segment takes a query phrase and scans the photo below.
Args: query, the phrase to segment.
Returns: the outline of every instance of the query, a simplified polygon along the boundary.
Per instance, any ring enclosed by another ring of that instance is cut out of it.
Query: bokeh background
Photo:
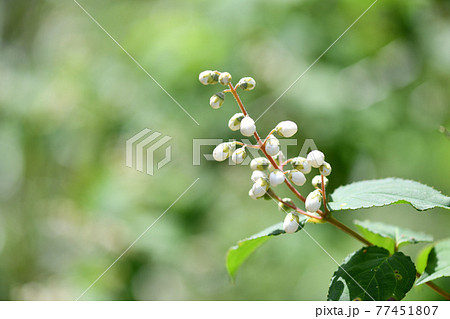
[[[226,250],[238,241],[284,219],[273,202],[251,200],[248,196],[250,169],[202,160],[200,167],[192,165],[192,138],[240,138],[227,128],[227,121],[238,108],[229,96],[221,110],[212,110],[208,104],[210,96],[221,88],[201,86],[196,77],[205,68],[231,72],[235,79],[253,75],[258,87],[241,95],[252,117],[257,118],[373,1],[369,0],[286,0],[208,1],[80,0],[80,4],[201,124],[196,124],[71,0],[0,0],[0,300],[74,300],[198,177],[198,182],[83,296],[82,300],[325,300],[328,283],[337,266],[305,233],[274,238],[257,251],[240,270],[235,285],[230,282],[224,265]],[[450,195],[450,141],[448,131],[450,127],[450,2],[443,0],[380,0],[330,51],[257,122],[260,134],[266,133],[281,120],[291,119],[299,124],[298,142],[312,138],[333,167],[329,190],[353,181],[394,176],[417,180]],[[390,207],[338,213],[336,217],[350,225],[353,219],[384,221],[433,234],[437,241],[448,236],[450,216],[442,208],[420,213],[405,204]],[[173,160],[152,177],[125,166],[125,141],[146,127],[172,137]],[[329,225],[308,225],[307,229],[339,263],[361,245]],[[442,299],[427,287],[414,288],[406,300],[438,300]],[[423,245],[404,249],[413,256]],[[449,281],[441,280],[436,283],[450,290]],[[213,147],[204,147],[204,153],[211,152]],[[293,156],[299,149],[290,148]]]

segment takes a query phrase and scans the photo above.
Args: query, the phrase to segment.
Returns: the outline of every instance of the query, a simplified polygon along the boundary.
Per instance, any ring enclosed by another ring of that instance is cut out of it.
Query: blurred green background
[[[80,4],[201,124],[195,124],[103,31],[71,0],[0,0],[0,300],[74,300],[197,178],[201,178],[82,298],[86,300],[325,300],[330,278],[338,266],[303,232],[273,239],[255,253],[241,269],[235,284],[229,282],[224,263],[227,249],[237,241],[284,219],[272,202],[251,200],[248,196],[250,168],[203,161],[200,166],[192,166],[192,138],[240,138],[239,134],[228,129],[227,120],[238,110],[230,95],[221,110],[212,110],[208,104],[209,97],[221,88],[201,86],[197,74],[205,68],[231,72],[235,80],[248,75],[257,80],[257,89],[241,95],[252,117],[257,118],[373,1],[369,0],[286,0],[208,1],[80,0]],[[298,144],[311,137],[333,167],[329,190],[353,181],[394,176],[416,180],[450,194],[450,140],[442,130],[450,127],[450,2],[443,0],[380,0],[331,50],[256,123],[262,136],[283,119],[299,123]],[[442,208],[420,213],[408,205],[337,213],[336,217],[350,225],[354,218],[389,222],[433,234],[437,240],[448,236],[450,216]],[[125,141],[146,127],[172,137],[173,161],[151,177],[125,166]],[[308,225],[307,230],[339,262],[361,245],[329,225]],[[429,287],[422,286],[409,293],[407,300],[441,300]],[[404,249],[414,255],[423,245]],[[436,283],[450,290],[449,281],[441,280]],[[211,153],[213,146],[201,149]]]

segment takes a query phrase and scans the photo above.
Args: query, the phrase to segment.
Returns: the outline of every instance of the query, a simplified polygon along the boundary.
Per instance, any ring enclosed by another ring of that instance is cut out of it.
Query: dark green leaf
[[[399,251],[390,256],[389,251],[383,248],[375,246],[363,248],[348,256],[341,266],[335,273],[332,278],[328,294],[328,300],[337,301],[366,300],[366,301],[375,300],[379,301],[394,300],[401,300],[412,287],[415,280],[416,271],[411,259]]]
[[[440,207],[450,209],[450,198],[430,187],[414,181],[395,178],[386,178],[386,179],[363,181],[339,187],[333,193],[330,197],[331,201],[329,204],[330,208],[335,211],[339,210],[368,208],[376,206],[383,206],[401,203],[409,203],[418,210],[426,210],[436,207]]]
[[[391,254],[395,252],[395,247],[400,248],[407,244],[414,244],[422,242],[429,242],[433,241],[433,237],[421,232],[417,232],[407,229],[401,228],[391,225],[385,224],[380,222],[362,221],[355,220],[354,222],[364,237],[374,245],[388,249]]]
[[[229,275],[234,280],[238,269],[249,256],[260,246],[272,237],[281,234],[285,234],[285,231],[283,229],[283,223],[281,222],[270,227],[248,238],[244,239],[240,241],[234,246],[229,249],[227,255],[226,260],[226,264]],[[302,229],[308,218],[304,216],[300,216],[299,224],[300,226],[298,230]]]
[[[422,275],[418,280],[416,284],[419,285],[438,278],[443,277],[450,277],[450,239],[446,239],[446,240],[438,242],[430,251],[428,255],[426,267]]]
[[[431,250],[434,246],[434,244],[430,244],[432,245],[428,245],[420,251],[416,258],[416,264],[415,262],[417,272],[421,274],[423,273],[425,269],[427,264],[428,256]]]

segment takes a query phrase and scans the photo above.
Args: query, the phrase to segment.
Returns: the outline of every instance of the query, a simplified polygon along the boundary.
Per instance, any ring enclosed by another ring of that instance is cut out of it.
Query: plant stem
[[[437,293],[443,297],[448,300],[450,300],[450,294],[441,288],[437,286],[437,285],[430,281],[425,283],[427,285]],[[416,277],[419,278],[421,275],[418,273],[416,273]]]
[[[325,219],[327,221],[331,224],[348,234],[358,240],[364,244],[368,246],[372,246],[373,244],[357,233],[348,227],[332,217],[328,215]]]
[[[294,205],[288,203],[283,200],[277,195],[275,193],[272,189],[269,189],[268,192],[271,197],[289,207],[293,209],[299,213],[311,218],[313,218],[321,220],[322,218],[323,217],[315,216],[302,210]]]

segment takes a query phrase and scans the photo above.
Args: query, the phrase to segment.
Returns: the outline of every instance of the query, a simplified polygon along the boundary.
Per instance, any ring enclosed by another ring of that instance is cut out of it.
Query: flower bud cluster
[[[240,88],[245,91],[253,90],[257,84],[252,77],[242,77],[234,87],[231,82],[232,78],[231,73],[207,70],[200,73],[199,80],[203,85],[213,85],[219,83],[230,88],[213,95],[210,99],[210,106],[216,110],[224,104],[226,93],[232,93],[238,102],[241,112],[235,114],[228,120],[228,127],[233,131],[239,131],[244,136],[249,137],[253,136],[257,140],[257,145],[246,145],[240,142],[228,142],[219,144],[213,151],[213,158],[218,161],[223,161],[229,158],[236,164],[242,164],[247,156],[246,149],[250,147],[260,149],[266,157],[256,157],[250,162],[252,186],[248,194],[252,199],[265,198],[276,198],[279,202],[279,208],[287,214],[282,225],[286,233],[295,233],[299,227],[299,213],[306,214],[305,212],[297,208],[290,198],[279,199],[270,189],[286,182],[292,191],[292,185],[303,186],[307,180],[306,175],[310,173],[314,167],[320,174],[313,177],[311,182],[315,189],[305,198],[305,208],[310,214],[309,216],[319,216],[325,189],[328,183],[328,177],[332,170],[331,165],[325,161],[325,156],[320,150],[314,150],[307,154],[306,158],[299,156],[285,160],[280,148],[280,142],[277,137],[289,138],[295,135],[298,130],[297,124],[288,120],[278,123],[262,141],[257,133],[255,121],[248,115],[237,94],[236,90]],[[285,170],[285,166],[290,162],[291,168]],[[242,146],[237,148],[238,144]]]

